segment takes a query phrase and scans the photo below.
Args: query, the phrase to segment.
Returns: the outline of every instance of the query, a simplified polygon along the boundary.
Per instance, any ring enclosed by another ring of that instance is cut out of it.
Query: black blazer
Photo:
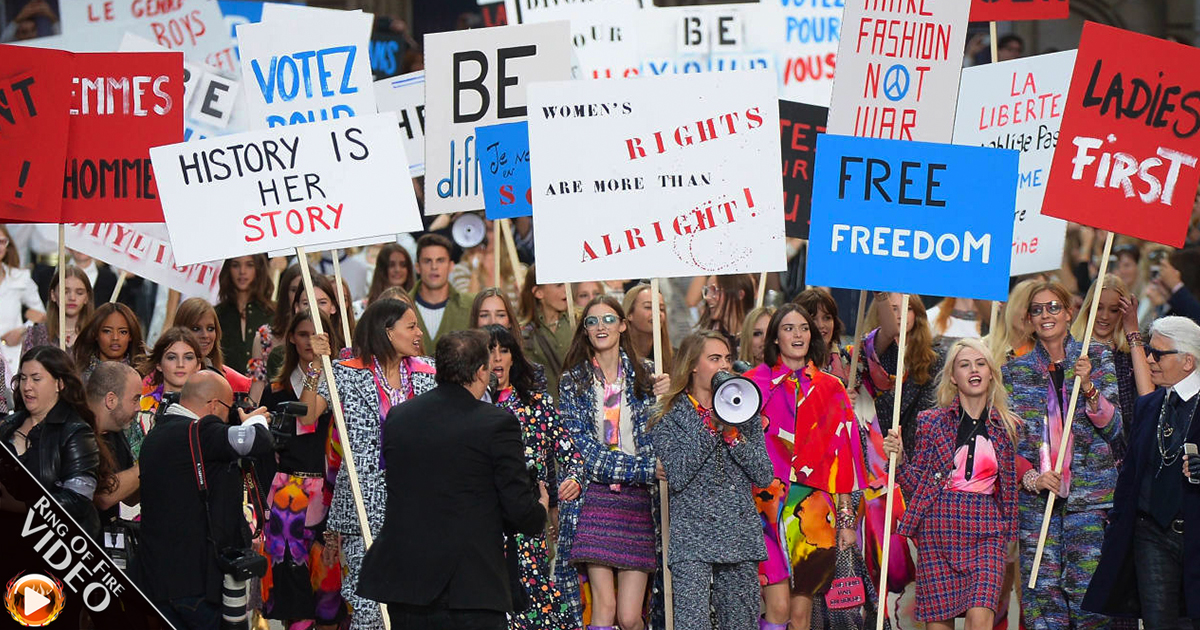
[[[357,594],[376,601],[424,606],[443,596],[449,608],[511,611],[512,602],[504,555],[504,532],[536,535],[542,531],[546,517],[526,468],[520,422],[509,412],[474,398],[469,391],[459,385],[441,385],[392,409],[385,422],[382,451],[386,467],[387,502],[384,526],[363,560]]]
[[[1159,388],[1152,393],[1136,398],[1128,451],[1118,478],[1114,496],[1114,506],[1108,513],[1109,521],[1099,563],[1090,582],[1082,607],[1086,610],[1111,616],[1140,617],[1140,603],[1136,580],[1133,538],[1137,518],[1139,494],[1143,475],[1154,474],[1159,456],[1156,443],[1157,423],[1167,389]],[[1183,553],[1184,605],[1181,615],[1193,618],[1200,617],[1200,536],[1190,534],[1185,536]],[[1182,473],[1182,463],[1177,463],[1174,467],[1175,478],[1183,486],[1181,509],[1185,532],[1190,532],[1200,521],[1200,486],[1187,482]],[[1200,443],[1200,411],[1194,417],[1186,442]]]

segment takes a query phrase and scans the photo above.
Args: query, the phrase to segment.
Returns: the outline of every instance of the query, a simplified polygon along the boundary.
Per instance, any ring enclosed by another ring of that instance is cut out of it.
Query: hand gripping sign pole
[[[339,435],[343,436],[342,445],[344,453],[343,461],[347,467],[356,511],[365,548],[369,550],[373,543],[373,534],[368,520],[351,445],[347,437],[348,433],[338,391],[334,377],[331,358],[322,354],[321,358],[324,375],[329,388],[330,405]],[[311,307],[317,305],[305,248],[297,246],[296,251],[306,294]],[[310,313],[314,314],[313,320],[315,334],[324,334],[320,317],[315,315],[316,309],[310,307]],[[385,630],[390,630],[390,622],[385,604],[379,603]]]
[[[340,312],[341,324],[344,337],[344,344],[348,346],[352,345],[352,340],[345,294],[340,267],[339,250],[331,250],[335,279],[335,288],[338,307]],[[309,299],[310,307],[315,307],[316,304],[309,293]]]
[[[663,556],[664,584],[664,606],[666,630],[674,630],[672,578],[668,563],[669,543],[669,507],[668,488],[666,480],[660,480],[659,483]],[[652,318],[653,349],[655,374],[661,374],[663,369],[663,357],[659,297],[659,278],[652,278],[650,282]],[[569,310],[573,310],[573,304],[568,304]]]
[[[888,469],[887,495],[884,519],[883,548],[881,560],[880,583],[878,592],[881,604],[876,623],[876,630],[882,630],[886,613],[887,583],[892,534],[892,519],[895,496],[898,490],[895,484],[895,478],[898,458],[895,453],[889,456]],[[904,380],[904,368],[907,339],[907,317],[909,294],[905,292],[902,296],[900,308],[899,340],[893,408],[892,427],[898,430],[900,426],[902,391]]]
[[[1109,231],[1105,242],[1095,289],[1090,307],[1085,333],[1082,342],[1081,358],[1086,356],[1091,340],[1113,241],[1113,232]],[[1062,472],[1068,440],[1071,435],[1082,381],[1081,377],[1076,373],[1073,383],[1067,414],[1064,419],[1062,435],[1054,470],[1057,474]],[[1055,492],[1049,492],[1029,581],[1029,588],[1035,588],[1056,497]]]

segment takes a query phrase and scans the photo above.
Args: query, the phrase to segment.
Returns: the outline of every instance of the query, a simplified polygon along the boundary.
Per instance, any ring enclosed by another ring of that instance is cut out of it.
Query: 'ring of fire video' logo
[[[54,621],[63,610],[65,601],[61,582],[52,576],[35,573],[21,573],[8,582],[4,597],[5,606],[14,620],[27,627],[37,627],[44,626]]]

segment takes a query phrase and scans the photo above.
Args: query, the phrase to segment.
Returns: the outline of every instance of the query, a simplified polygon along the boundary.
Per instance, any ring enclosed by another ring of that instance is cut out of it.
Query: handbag
[[[843,610],[862,606],[865,602],[865,591],[862,576],[856,575],[853,556],[856,551],[852,548],[838,550],[836,556],[834,578],[829,589],[825,595],[826,607],[831,610]]]
[[[864,560],[859,549],[855,546],[844,550],[838,550],[834,568],[833,583],[825,596],[815,600],[813,614],[813,628],[820,627],[829,630],[870,630],[875,627],[879,601],[875,591],[875,585],[870,581]],[[892,630],[890,620],[885,617],[883,626],[887,630]],[[837,592],[839,583],[849,592],[841,594]],[[858,599],[856,603],[848,603],[854,599]],[[853,583],[857,585],[857,589],[852,588]]]

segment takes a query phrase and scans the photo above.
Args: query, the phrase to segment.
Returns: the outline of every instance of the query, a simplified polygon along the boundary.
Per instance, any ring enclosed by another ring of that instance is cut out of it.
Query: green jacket
[[[545,321],[543,311],[538,308],[533,320],[522,325],[521,332],[527,357],[530,361],[544,366],[548,389],[553,395],[557,395],[562,369],[562,365],[570,346],[574,332],[569,323],[568,316],[565,312],[560,316],[555,330],[551,330]]]
[[[437,341],[443,336],[453,331],[470,329],[473,323],[469,321],[470,310],[474,300],[474,294],[458,293],[452,286],[448,286],[449,290],[449,295],[440,325],[435,334],[431,334],[424,320],[419,307],[415,309],[418,322],[423,334],[422,347],[424,353],[429,356],[433,356]],[[419,279],[410,293],[415,303],[422,285]]]
[[[256,302],[249,302],[246,307],[246,336],[244,341],[241,336],[241,316],[234,302],[223,302],[217,304],[214,308],[222,334],[221,345],[224,364],[242,374],[246,374],[256,332],[261,326],[270,324],[275,312]]]

